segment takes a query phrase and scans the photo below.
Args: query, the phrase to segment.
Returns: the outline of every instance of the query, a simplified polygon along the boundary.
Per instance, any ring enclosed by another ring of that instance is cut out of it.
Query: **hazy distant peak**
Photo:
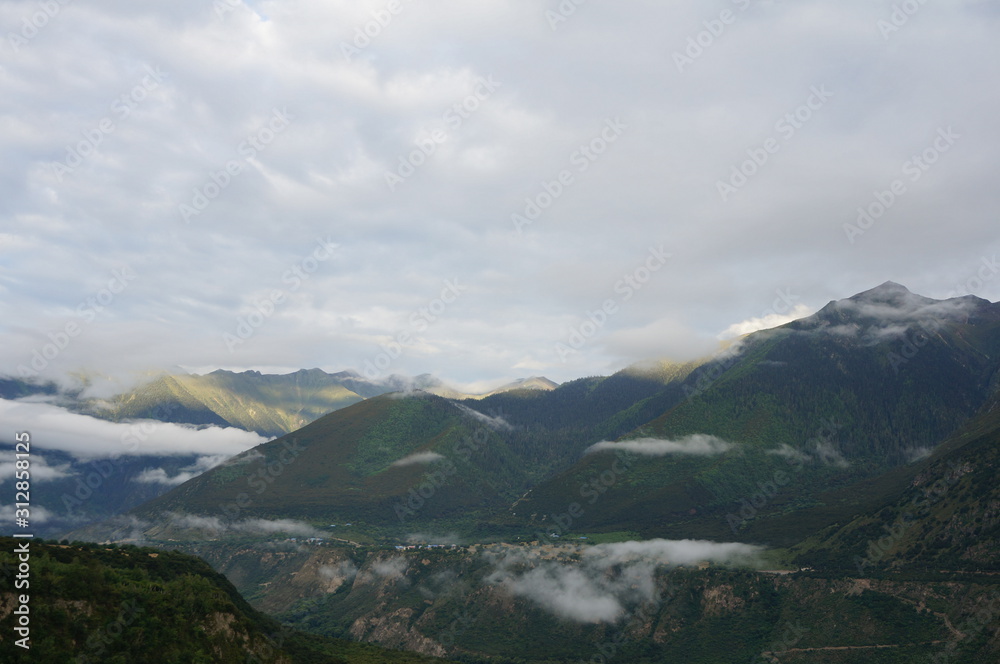
[[[501,390],[520,389],[529,389],[552,390],[557,388],[559,384],[543,376],[534,376],[516,380],[501,388]]]
[[[998,316],[988,301],[969,296],[939,300],[916,294],[896,282],[888,281],[878,286],[845,299],[832,301],[814,315],[788,325],[790,329],[815,330],[847,337],[866,336],[870,341],[890,337],[896,337],[917,325],[929,327],[946,322],[967,322],[981,315],[987,315],[992,318]]]
[[[873,288],[855,295],[839,302],[874,303],[886,304],[897,307],[909,307],[915,304],[930,304],[936,302],[936,300],[915,294],[904,286],[892,281],[887,281],[882,284]]]

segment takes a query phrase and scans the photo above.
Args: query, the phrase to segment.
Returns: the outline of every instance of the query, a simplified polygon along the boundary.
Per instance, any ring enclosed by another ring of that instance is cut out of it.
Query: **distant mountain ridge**
[[[117,420],[148,418],[200,425],[233,426],[269,436],[279,436],[294,431],[329,413],[381,394],[418,389],[450,398],[465,398],[485,396],[467,394],[451,388],[444,382],[428,374],[412,377],[393,375],[377,381],[369,380],[354,371],[331,373],[316,368],[285,374],[264,374],[252,370],[239,373],[223,370],[201,375],[165,375],[105,403],[93,404],[87,409],[91,414]],[[487,394],[516,389],[554,389],[556,384],[544,378],[527,378],[501,387]]]
[[[300,429],[328,414],[390,392],[433,392],[460,399],[471,398],[427,373],[413,378],[395,375],[373,382],[352,371],[329,373],[316,368],[285,374],[263,374],[257,371],[236,372],[219,370],[206,374],[163,374],[127,392],[106,399],[80,398],[80,391],[63,392],[54,384],[39,384],[16,379],[0,379],[0,398],[40,400],[79,413],[122,424],[121,435],[138,444],[152,428],[149,420],[198,427],[232,427],[255,432],[267,438],[278,437]],[[193,451],[183,454],[134,454],[116,458],[113,464],[83,459],[52,449],[44,455],[51,468],[58,468],[53,479],[35,483],[35,505],[44,506],[47,518],[38,535],[49,536],[128,510],[161,494],[175,484],[173,478],[204,471],[202,455]],[[527,378],[501,387],[489,394],[513,390],[541,392],[556,385],[544,378]],[[109,450],[124,449],[121,438],[112,433],[107,442]],[[0,437],[0,448],[13,444]]]
[[[417,398],[406,408],[386,395],[335,412],[303,430],[258,449],[266,457],[292,440],[308,440],[314,461],[288,470],[269,485],[267,502],[253,506],[255,515],[288,518],[315,513],[316,519],[356,519],[385,529],[466,516],[478,529],[544,531],[574,503],[587,506],[585,519],[577,519],[573,529],[631,531],[646,537],[698,537],[794,543],[816,524],[799,521],[796,514],[815,513],[829,491],[885,473],[927,454],[977,413],[1000,382],[1000,305],[969,297],[940,301],[917,296],[892,281],[850,298],[832,302],[810,317],[749,335],[712,361],[630,367],[610,377],[579,379],[548,390],[503,390],[453,406],[439,397]],[[216,491],[235,491],[245,472],[217,469],[142,507],[142,517],[148,521],[159,504],[170,511],[199,513],[217,503]],[[778,473],[791,471],[794,479],[767,497],[769,507],[739,518],[740,506]],[[469,465],[455,466],[454,443],[473,435],[478,427],[487,429],[489,439]],[[433,488],[434,501],[413,498],[411,493],[441,471],[448,477]],[[631,459],[627,468],[603,483],[618,448]],[[390,464],[419,453],[425,464],[396,469]],[[354,469],[340,479],[319,467]],[[367,449],[373,445],[384,455],[375,467]],[[415,513],[399,520],[400,504]],[[407,431],[424,431],[419,438],[408,437]],[[306,505],[324,504],[324,514]]]
[[[609,376],[577,379],[548,390],[511,389],[475,399],[448,399],[420,390],[370,397],[237,457],[114,519],[75,532],[75,538],[148,541],[204,555],[260,606],[310,631],[479,661],[531,662],[579,661],[595,653],[637,662],[684,661],[912,662],[944,656],[957,664],[996,660],[1000,638],[977,619],[997,594],[1000,499],[995,481],[1000,465],[1000,305],[970,296],[935,301],[891,282],[828,305],[812,316],[745,336],[708,361],[639,364]],[[634,557],[666,539],[766,546],[776,565],[767,572],[701,566],[669,571],[658,558],[638,587]],[[560,611],[593,603],[619,574],[630,592],[649,583],[664,594],[619,631],[613,623],[567,621]],[[587,551],[606,542],[629,554],[587,581]],[[476,544],[437,550],[392,547],[402,542],[459,540]],[[271,550],[295,532],[319,539],[279,557]]]
[[[689,536],[794,543],[816,524],[796,521],[795,513],[823,505],[822,492],[878,475],[926,454],[979,412],[1000,384],[1000,305],[970,297],[936,300],[915,295],[896,283],[890,282],[850,298],[832,302],[814,315],[744,337],[735,349],[704,365],[679,383],[684,397],[622,439],[682,441],[692,435],[712,436],[733,447],[716,454],[643,456],[617,485],[587,510],[589,528],[637,531],[646,536]],[[540,525],[581,497],[581,491],[611,463],[610,454],[589,454],[559,476],[537,486],[516,511],[536,514]],[[744,511],[753,518],[725,519],[772,482],[776,473],[789,473],[790,480],[767,497],[764,509]]]

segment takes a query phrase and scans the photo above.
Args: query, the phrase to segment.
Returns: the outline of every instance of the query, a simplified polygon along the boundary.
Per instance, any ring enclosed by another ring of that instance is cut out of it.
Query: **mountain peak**
[[[872,289],[866,292],[872,293],[874,292],[885,293],[912,293],[908,288],[896,282],[889,280]]]
[[[931,303],[934,300],[917,295],[901,284],[891,281],[886,281],[878,286],[863,292],[857,294],[847,299],[854,302],[898,304],[915,300],[924,300]]]

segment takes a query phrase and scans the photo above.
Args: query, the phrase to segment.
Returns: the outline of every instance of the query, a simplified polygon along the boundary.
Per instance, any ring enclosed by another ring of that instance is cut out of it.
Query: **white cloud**
[[[50,404],[7,400],[0,399],[0,420],[15,423],[19,430],[31,431],[32,439],[39,447],[64,451],[81,460],[112,457],[153,455],[170,456],[200,455],[205,458],[234,455],[267,441],[257,434],[239,429],[214,427],[200,428],[154,421],[140,421],[129,423],[116,423],[78,414]]]
[[[792,462],[799,463],[807,463],[816,462],[841,468],[846,468],[851,465],[835,445],[828,441],[818,441],[810,448],[798,449],[786,444],[782,444],[776,448],[765,450],[766,454],[782,457]]]
[[[357,575],[358,582],[362,584],[379,580],[386,580],[401,583],[408,586],[410,581],[405,577],[409,564],[404,556],[393,556],[389,558],[377,558],[367,565],[363,566]]]
[[[777,448],[766,450],[766,453],[772,455],[779,456],[794,462],[805,462],[812,458],[803,452],[794,448],[787,444],[782,444]]]
[[[656,575],[660,569],[706,562],[727,565],[758,565],[761,547],[739,543],[719,543],[691,540],[671,541],[658,539],[591,546],[560,546],[556,550],[563,560],[551,560],[552,552],[535,549],[509,548],[487,551],[486,555],[495,568],[485,582],[501,585],[514,595],[526,598],[559,617],[579,623],[614,622],[639,604],[662,601]]]
[[[141,483],[163,484],[169,486],[175,486],[183,483],[225,462],[229,457],[225,455],[201,456],[191,466],[181,469],[177,474],[170,476],[164,468],[151,468],[143,470],[140,474],[135,477],[134,481]]]
[[[822,463],[842,468],[848,468],[850,464],[833,444],[825,441],[816,442],[815,451],[816,455]]]
[[[642,438],[615,442],[603,441],[591,446],[583,453],[587,454],[605,451],[624,451],[647,456],[687,455],[696,456],[710,456],[722,454],[733,448],[732,444],[714,436],[703,434],[693,434],[677,440],[670,440],[650,438]]]
[[[459,410],[475,419],[479,422],[494,430],[501,431],[510,431],[514,427],[501,416],[490,416],[475,410],[459,403],[452,402]]]
[[[863,0],[753,3],[688,69],[678,72],[672,56],[718,14],[696,0],[644,4],[624,14],[612,3],[588,3],[552,32],[542,5],[506,0],[411,3],[350,62],[340,49],[383,3],[288,2],[238,6],[219,18],[209,2],[91,3],[67,8],[3,62],[0,136],[3,264],[0,268],[0,371],[16,374],[74,323],[80,331],[60,351],[38,361],[43,379],[88,369],[128,375],[151,368],[283,366],[363,369],[390,346],[393,373],[437,375],[465,382],[507,376],[518,366],[560,381],[612,371],[637,358],[701,356],[722,329],[769,309],[777,286],[791,286],[804,303],[818,305],[892,278],[936,298],[973,283],[982,260],[1000,249],[990,175],[1000,170],[994,89],[979,82],[997,79],[996,13],[973,3],[930,3],[888,42],[876,29],[888,8]],[[842,229],[901,173],[901,164],[931,145],[939,127],[951,124],[962,137],[853,245]],[[717,188],[775,131],[775,124],[823,84],[835,94],[725,203]],[[427,131],[444,126],[448,136],[410,177],[391,193],[384,179]],[[562,363],[552,347],[612,299],[618,309],[578,353]],[[519,235],[510,221],[566,169],[575,181]],[[223,340],[276,288],[286,297],[232,353]],[[249,161],[240,154],[240,144],[261,129],[275,108],[289,110],[290,124]],[[617,116],[629,127],[584,171],[571,158]],[[190,224],[179,213],[233,160],[241,169]],[[116,126],[71,173],[54,169],[105,117]],[[502,84],[455,128],[443,118],[490,74]],[[618,285],[635,276],[650,246],[662,243],[673,258],[638,289]],[[136,269],[136,279],[99,310],[86,305],[126,263]],[[340,247],[305,278],[289,277],[327,235]],[[37,3],[7,2],[0,13],[11,32],[38,9]],[[141,86],[148,66],[163,73],[123,115],[111,106]],[[469,290],[439,312],[442,281],[458,278]],[[1000,300],[1000,278],[978,283],[975,295]],[[651,66],[665,85],[642,85]],[[410,336],[398,354],[391,345],[401,332]]]
[[[350,581],[358,574],[358,568],[351,560],[344,560],[335,565],[328,565],[320,566],[318,571],[321,577],[329,581]]]
[[[736,338],[761,330],[774,328],[795,320],[801,319],[814,313],[814,309],[804,304],[799,303],[795,305],[791,311],[785,314],[771,313],[758,317],[753,317],[731,325],[720,334],[719,338],[723,339]]]
[[[39,483],[68,477],[72,475],[69,464],[64,464],[57,466],[50,466],[43,456],[38,455],[31,458],[29,471],[31,481]],[[15,461],[5,461],[0,464],[0,483],[15,479],[16,464]]]
[[[919,447],[904,451],[908,462],[913,463],[927,458],[931,456],[933,452],[933,448],[929,447]]]
[[[439,535],[424,533],[411,533],[406,535],[406,541],[415,544],[450,545],[457,545],[461,543],[461,538],[455,533],[451,532],[443,535]]]
[[[419,452],[407,456],[393,462],[390,466],[399,467],[403,467],[411,465],[426,464],[430,464],[445,459],[443,455],[433,452]]]
[[[270,520],[259,518],[231,522],[222,520],[218,517],[209,517],[198,515],[171,512],[166,514],[169,520],[167,524],[171,527],[205,531],[215,534],[238,533],[261,535],[283,534],[306,537],[325,537],[327,534],[306,523],[291,519]]]
[[[370,568],[371,572],[377,576],[394,580],[402,578],[405,574],[409,566],[405,557],[398,556],[385,560],[381,560],[374,563]]]
[[[32,504],[29,509],[29,522],[41,524],[49,521],[57,515],[52,512],[43,506],[38,504]],[[0,522],[13,524],[16,514],[16,507],[12,504],[4,504],[0,506]]]

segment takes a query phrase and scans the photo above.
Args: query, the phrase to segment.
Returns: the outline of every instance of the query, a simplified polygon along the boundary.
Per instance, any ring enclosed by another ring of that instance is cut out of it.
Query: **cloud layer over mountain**
[[[33,443],[40,449],[61,450],[80,460],[126,456],[196,456],[214,459],[213,465],[226,457],[241,453],[268,440],[255,433],[233,428],[210,427],[202,428],[149,420],[126,423],[117,423],[75,413],[51,404],[27,401],[15,401],[0,399],[0,420],[20,431],[30,431]]]
[[[648,438],[644,438],[615,442],[605,441],[599,442],[586,449],[585,454],[607,451],[623,451],[646,456],[689,455],[696,456],[711,456],[721,454],[731,449],[733,445],[715,436],[703,434],[693,434],[678,440],[671,440]]]
[[[548,611],[562,618],[582,623],[613,622],[640,604],[662,601],[663,591],[658,572],[681,565],[690,565],[706,562],[729,565],[754,565],[762,548],[744,544],[686,540],[674,541],[657,539],[580,547],[561,546],[556,551],[563,559],[553,559],[553,552],[536,549],[509,548],[486,553],[496,567],[486,582],[501,585],[514,595],[528,599]],[[579,556],[577,561],[568,560],[569,555]]]
[[[47,17],[36,1],[16,0],[0,6],[0,119],[0,372],[60,379],[79,369],[121,374],[155,368],[345,369],[414,375],[429,372],[456,382],[544,374],[560,381],[608,371],[650,356],[692,356],[711,350],[720,332],[741,333],[892,279],[930,297],[970,293],[998,300],[995,174],[1000,168],[997,79],[997,8],[986,2],[926,3],[896,26],[891,3],[740,0],[709,6],[694,0],[629,4],[509,0],[405,2],[388,15],[385,0],[306,2],[302,0],[54,3]]]

